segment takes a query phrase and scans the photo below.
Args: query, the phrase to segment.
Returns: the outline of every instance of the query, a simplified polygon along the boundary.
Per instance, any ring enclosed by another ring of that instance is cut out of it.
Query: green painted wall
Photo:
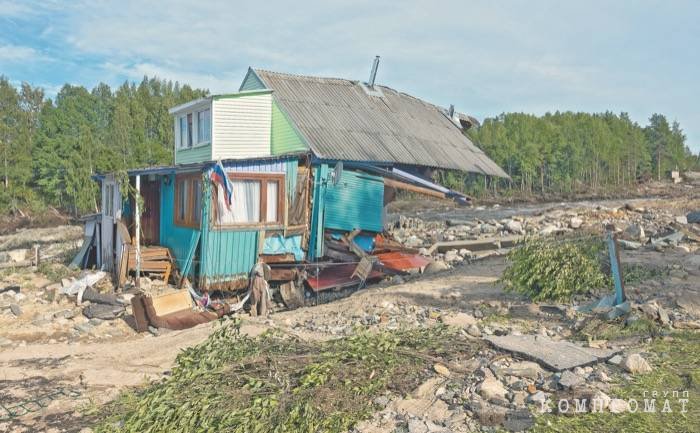
[[[271,153],[274,155],[304,151],[308,149],[308,146],[286,115],[273,99],[272,108],[271,143]]]
[[[329,183],[324,197],[325,205],[324,227],[329,228],[350,231],[356,228],[380,233],[383,229],[382,217],[384,185],[381,177],[371,175],[359,172],[344,170],[339,183],[335,185]]]
[[[175,199],[174,195],[175,175],[168,175],[163,177],[163,181],[161,185],[160,233],[160,245],[164,246],[169,248],[174,256],[178,269],[182,268],[189,252],[193,236],[197,230],[191,228],[178,226],[174,224],[174,207]],[[164,181],[167,177],[168,181]]]
[[[175,164],[183,164],[200,162],[209,161],[212,159],[212,149],[211,144],[204,145],[190,148],[191,149],[175,149]]]

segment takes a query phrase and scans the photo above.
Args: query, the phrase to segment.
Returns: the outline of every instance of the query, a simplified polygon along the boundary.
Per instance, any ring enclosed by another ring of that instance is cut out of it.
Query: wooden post
[[[140,209],[139,202],[141,197],[140,190],[140,175],[136,175],[135,181],[136,191],[136,196],[134,200],[135,204],[135,236],[136,266],[136,287],[140,287],[140,271],[141,265],[140,242]]]

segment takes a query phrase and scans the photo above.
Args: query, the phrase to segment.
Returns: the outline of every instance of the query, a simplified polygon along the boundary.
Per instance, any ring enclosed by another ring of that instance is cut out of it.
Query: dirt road
[[[134,335],[121,341],[104,341],[72,343],[33,343],[0,352],[0,402],[7,408],[16,407],[18,403],[31,401],[62,390],[71,395],[59,395],[44,408],[0,423],[0,431],[26,432],[45,431],[78,431],[90,423],[82,417],[81,410],[91,404],[100,404],[112,399],[125,387],[136,386],[160,377],[169,370],[181,349],[197,344],[204,340],[217,325],[212,323],[186,330],[169,332],[155,337],[149,334]],[[350,331],[354,325],[362,325],[366,318],[387,316],[416,321],[415,309],[459,309],[486,300],[500,298],[504,296],[494,283],[503,268],[503,261],[498,258],[465,266],[447,272],[410,280],[402,284],[381,285],[357,292],[349,297],[332,303],[274,314],[268,319],[245,319],[242,329],[245,334],[256,335],[271,327],[278,327],[306,339],[323,339]],[[403,313],[413,308],[414,314]]]

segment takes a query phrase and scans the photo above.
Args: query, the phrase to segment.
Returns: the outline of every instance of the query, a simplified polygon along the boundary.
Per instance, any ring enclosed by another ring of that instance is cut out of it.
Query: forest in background
[[[64,85],[53,100],[46,97],[43,89],[23,83],[18,90],[6,77],[0,77],[0,209],[0,213],[37,212],[49,205],[73,215],[95,212],[99,193],[97,185],[91,178],[93,174],[119,171],[124,169],[154,165],[171,164],[173,160],[173,121],[167,109],[179,104],[204,96],[209,91],[170,81],[145,77],[139,84],[126,82],[114,90],[102,82],[90,91],[82,86]]]
[[[54,99],[47,98],[43,89],[24,83],[17,89],[5,76],[0,79],[0,213],[39,212],[48,205],[76,215],[95,211],[98,197],[97,184],[90,178],[94,174],[173,162],[173,124],[168,108],[206,95],[208,91],[161,79],[145,77],[140,83],[126,82],[114,90],[102,82],[90,91],[82,86],[64,85]],[[645,127],[635,123],[626,114],[557,112],[540,116],[518,113],[509,113],[485,120],[481,126],[467,131],[472,140],[510,175],[510,179],[489,178],[451,171],[438,171],[438,180],[455,189],[475,195],[517,193],[522,194],[565,193],[623,187],[654,178],[664,178],[670,169],[698,169],[699,159],[688,150],[683,132],[677,121],[670,123],[663,114],[654,114]]]
[[[671,122],[662,114],[652,114],[647,125],[642,126],[631,120],[628,114],[567,112],[556,112],[538,116],[521,113],[508,113],[484,120],[481,126],[468,130],[467,134],[491,158],[508,173],[511,179],[485,178],[451,172],[438,174],[442,181],[453,187],[466,189],[470,193],[478,196],[485,193],[518,194],[564,194],[610,190],[618,190],[653,179],[668,179],[671,170],[697,170],[700,166],[700,156],[693,154],[687,145],[685,136],[679,122]]]

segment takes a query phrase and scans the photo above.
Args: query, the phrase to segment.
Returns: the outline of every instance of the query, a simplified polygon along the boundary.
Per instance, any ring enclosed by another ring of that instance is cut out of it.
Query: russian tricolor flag
[[[226,197],[225,197],[227,205],[230,206],[232,202],[232,185],[226,174],[223,166],[220,159],[213,168],[211,175],[211,180],[215,183],[221,184],[223,187]]]

